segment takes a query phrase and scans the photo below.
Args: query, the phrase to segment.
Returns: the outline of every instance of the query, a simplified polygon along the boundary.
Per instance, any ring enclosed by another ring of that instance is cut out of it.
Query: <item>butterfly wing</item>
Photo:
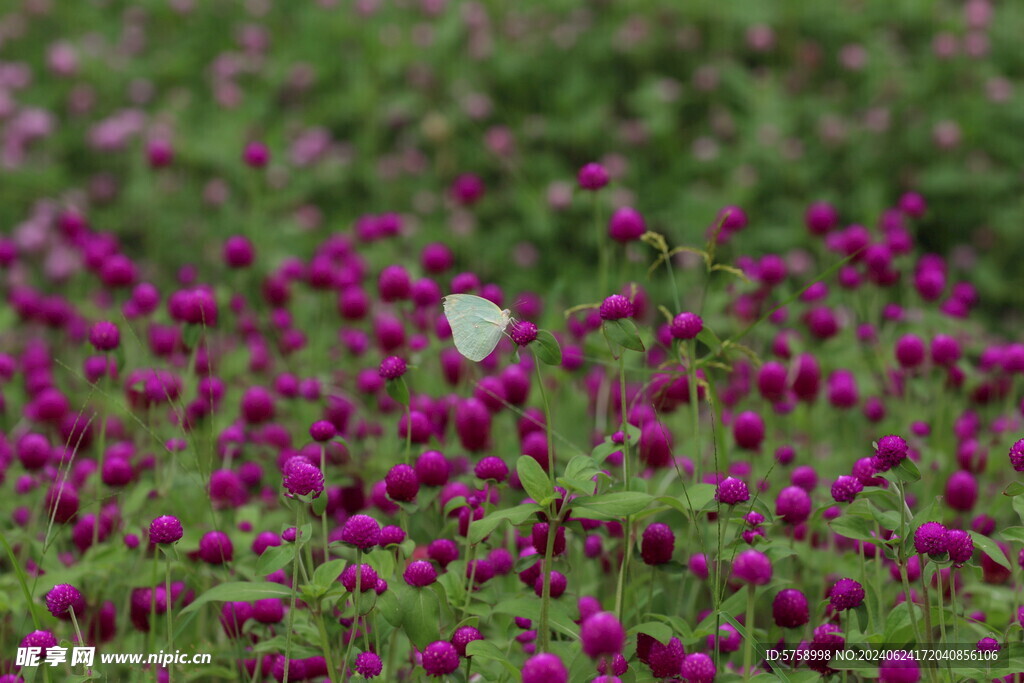
[[[491,302],[480,297],[464,294],[447,295],[443,301],[444,311],[449,323],[456,348],[463,356],[475,362],[481,361],[492,352],[500,340],[503,331],[508,321],[503,315],[501,310]]]

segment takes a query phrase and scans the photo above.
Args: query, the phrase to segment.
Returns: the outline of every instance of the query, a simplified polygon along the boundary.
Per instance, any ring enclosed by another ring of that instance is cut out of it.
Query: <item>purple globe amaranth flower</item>
[[[47,608],[54,617],[65,620],[71,620],[71,609],[78,615],[83,615],[85,608],[85,599],[78,589],[68,584],[56,584],[47,594],[45,598]]]
[[[776,594],[772,604],[774,622],[779,626],[785,628],[797,628],[809,622],[809,606],[808,601],[804,593],[796,589],[783,589]]]
[[[450,539],[436,539],[429,544],[427,550],[428,557],[435,561],[440,565],[442,569],[452,562],[458,559],[459,555],[458,545]]]
[[[976,647],[978,651],[996,651],[1000,650],[1000,642],[994,638],[987,637],[979,640]]]
[[[809,232],[813,235],[823,235],[839,224],[839,215],[835,208],[830,204],[826,202],[817,202],[809,205],[805,213],[805,223]]]
[[[936,522],[925,522],[916,529],[914,536],[914,547],[916,552],[923,554],[936,555],[940,555],[948,551],[948,539],[946,527],[940,523]]]
[[[347,591],[351,592],[355,592],[358,584],[359,592],[367,592],[375,589],[379,578],[376,572],[370,564],[362,564],[358,565],[358,573],[356,564],[349,564],[338,578]]]
[[[408,585],[415,587],[425,587],[435,582],[437,577],[437,572],[433,565],[429,562],[424,560],[416,560],[409,564],[403,574],[403,578]]]
[[[977,501],[978,493],[978,484],[974,474],[965,470],[959,470],[950,475],[945,488],[945,496],[947,504],[953,509],[962,512],[970,511]]]
[[[383,667],[382,659],[376,654],[372,652],[367,651],[359,654],[355,660],[355,672],[364,678],[371,679],[381,674]]]
[[[443,486],[447,483],[450,475],[451,465],[443,454],[438,451],[427,451],[419,456],[415,465],[416,473],[421,485],[436,487]]]
[[[522,683],[568,683],[568,671],[562,661],[557,655],[545,653],[533,656],[524,663],[522,670]]]
[[[477,628],[470,626],[462,626],[455,630],[450,640],[460,657],[466,657],[466,648],[470,642],[484,639],[483,635]]]
[[[962,530],[955,529],[947,531],[946,537],[948,557],[955,565],[959,566],[969,561],[973,555],[974,551],[974,544],[973,539],[969,533]]]
[[[320,469],[301,456],[296,456],[289,459],[284,466],[283,479],[283,487],[293,496],[311,495],[316,499],[324,490],[324,476]]]
[[[386,490],[389,497],[396,501],[408,502],[415,500],[419,490],[419,480],[413,467],[407,464],[397,464],[390,469],[385,478]]]
[[[1024,437],[1014,443],[1009,450],[1009,459],[1014,470],[1020,472],[1024,472]]]
[[[149,529],[149,535],[152,543],[161,544],[169,544],[174,543],[181,539],[183,535],[183,529],[180,520],[174,516],[165,515],[155,518],[151,523]]]
[[[689,683],[713,683],[717,671],[712,658],[703,653],[693,653],[686,656],[682,663],[681,672],[683,679]]]
[[[687,340],[694,339],[703,329],[703,321],[700,316],[692,312],[682,312],[675,316],[670,326],[670,331],[671,335],[674,339]]]
[[[653,676],[660,679],[676,676],[680,673],[686,654],[681,642],[678,638],[672,637],[666,645],[656,640],[650,644],[650,648],[646,656],[647,663]]]
[[[198,556],[202,561],[212,565],[218,565],[230,562],[233,558],[233,545],[229,536],[223,532],[217,531],[209,531],[199,541]]]
[[[903,368],[916,368],[924,362],[926,355],[926,347],[924,341],[916,335],[910,334],[905,334],[897,340],[895,350],[896,359]]]
[[[720,482],[717,487],[715,495],[716,500],[728,505],[735,505],[749,500],[750,496],[749,490],[747,484],[741,480],[733,477],[728,477]]]
[[[905,651],[895,651],[879,662],[879,683],[918,683],[921,678],[920,665],[910,653]]]
[[[642,537],[641,556],[644,563],[650,565],[664,564],[670,562],[674,551],[675,537],[669,526],[662,523],[653,523],[644,530]]]
[[[752,411],[744,411],[735,417],[733,425],[733,433],[735,441],[740,448],[750,450],[758,450],[765,436],[765,424],[760,415]]]
[[[646,233],[646,223],[641,213],[630,207],[620,207],[614,212],[609,220],[608,233],[613,240],[624,243],[637,240]]]
[[[422,653],[422,664],[427,674],[434,677],[446,676],[454,672],[459,666],[460,657],[454,645],[447,641],[435,641],[427,646]]]
[[[591,191],[595,191],[605,187],[608,183],[610,178],[608,172],[603,165],[595,162],[590,162],[580,168],[577,175],[577,180],[580,188]]]
[[[276,598],[269,598],[254,601],[252,608],[252,614],[254,619],[260,623],[269,624],[274,624],[279,623],[283,620],[285,613],[283,600]]]
[[[586,619],[582,624],[580,634],[583,650],[588,656],[594,659],[621,653],[625,638],[625,630],[615,615],[610,612],[599,612]]]
[[[748,584],[761,585],[767,584],[771,579],[773,571],[771,561],[765,554],[753,549],[748,549],[738,553],[733,563],[732,573],[735,578]]]
[[[342,542],[355,547],[363,551],[368,551],[380,542],[380,525],[374,518],[367,515],[357,514],[347,519],[342,529],[341,538]]]
[[[615,294],[606,298],[601,304],[599,310],[600,319],[608,321],[628,318],[632,316],[634,312],[633,303],[625,296],[619,294]]]
[[[855,498],[857,494],[863,490],[864,485],[857,477],[848,475],[841,475],[833,484],[831,488],[831,492],[833,499],[837,502],[852,502]]]
[[[403,359],[397,356],[389,356],[382,361],[379,367],[379,376],[387,380],[394,380],[403,376],[407,370],[407,364]]]
[[[508,465],[500,458],[496,456],[487,456],[480,461],[474,468],[474,473],[477,478],[485,480],[493,480],[499,482],[503,482],[508,477],[509,471]]]
[[[243,160],[245,164],[253,168],[262,168],[268,164],[270,157],[270,152],[266,145],[258,141],[254,141],[247,144],[243,152]]]
[[[118,327],[115,323],[108,321],[98,321],[90,327],[89,338],[90,344],[98,351],[105,352],[115,350],[120,344],[120,335]]]
[[[327,442],[334,438],[337,434],[337,430],[334,424],[327,420],[319,420],[311,424],[309,431],[311,437],[315,442],[322,443]]]
[[[237,269],[245,268],[253,264],[255,256],[255,251],[252,242],[245,236],[236,235],[228,238],[225,242],[222,253],[223,262],[230,268]]]
[[[853,609],[857,607],[863,602],[865,595],[864,589],[860,583],[852,579],[846,578],[842,578],[833,585],[829,592],[829,598],[831,606],[838,611]]]
[[[538,333],[538,328],[534,323],[527,321],[516,321],[509,327],[509,335],[514,343],[518,346],[522,347],[527,345],[536,340]]]
[[[564,593],[568,586],[567,576],[557,571],[550,571],[549,587],[550,597],[557,599]],[[534,590],[537,597],[542,597],[543,593],[544,578],[543,575],[538,575],[534,583]]]
[[[909,447],[906,441],[901,437],[897,435],[888,435],[878,439],[876,452],[872,462],[877,473],[887,471],[898,465],[907,455],[909,451]]]
[[[782,489],[776,499],[776,514],[789,524],[796,525],[806,521],[810,514],[812,505],[810,496],[804,489],[797,486],[790,486]]]
[[[550,526],[546,523],[541,522],[534,524],[531,530],[531,542],[538,553],[543,553],[546,551]],[[555,557],[565,552],[566,547],[565,534],[565,526],[558,526],[555,537],[552,543],[552,553]]]

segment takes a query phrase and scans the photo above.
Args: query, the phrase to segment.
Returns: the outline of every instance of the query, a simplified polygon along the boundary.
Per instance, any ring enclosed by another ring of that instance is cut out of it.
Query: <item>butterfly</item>
[[[463,356],[475,362],[481,361],[494,350],[506,328],[512,321],[511,312],[507,309],[503,310],[489,300],[471,294],[451,294],[443,298],[444,313],[449,323],[456,348]]]

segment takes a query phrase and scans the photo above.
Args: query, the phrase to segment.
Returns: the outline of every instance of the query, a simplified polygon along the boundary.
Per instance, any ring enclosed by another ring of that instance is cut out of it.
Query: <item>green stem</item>
[[[288,614],[285,657],[284,665],[283,680],[288,682],[289,676],[290,657],[292,641],[298,577],[298,572],[300,557],[300,550],[297,546],[293,555],[292,570],[292,576],[290,605]],[[296,530],[301,529],[301,514],[303,507],[302,503],[296,502],[295,526]],[[302,539],[296,538],[296,544]]]
[[[623,459],[624,481],[624,490],[628,491],[631,487],[631,460],[629,451],[628,420],[628,412],[626,402],[625,359],[625,350],[620,351],[619,362],[619,378],[620,400],[621,427],[623,435]]]
[[[331,644],[327,632],[323,616],[322,610],[318,609],[317,614],[317,623],[327,667],[329,680],[336,670],[331,653]],[[342,680],[340,676],[342,672],[339,671],[339,680]]]
[[[169,646],[168,651],[174,651],[174,639],[172,610],[173,604],[171,586],[171,557],[165,549],[165,595],[167,603],[166,616],[167,637]],[[172,667],[168,666],[169,671]]]
[[[76,615],[73,607],[69,607],[69,612],[78,643],[79,646],[84,647],[85,645],[85,641],[82,635]],[[91,667],[87,667],[87,674],[90,678],[92,674]],[[168,613],[170,610],[168,605],[168,607]]]
[[[906,598],[906,602],[910,616],[915,636],[915,642],[920,644],[922,641],[918,622],[915,611],[915,606],[911,596],[911,590],[908,578],[906,564],[902,561],[899,566],[901,577]]]
[[[542,597],[539,628],[540,652],[545,653],[549,652],[550,642],[549,614],[551,597],[550,593],[551,585],[551,568],[556,531],[561,522],[561,515],[554,515],[555,503],[549,505],[549,520],[548,531],[542,568]]]
[[[344,658],[342,666],[342,680],[345,680],[346,671],[349,663],[352,647],[356,639],[356,633],[359,623],[359,607],[361,588],[361,578],[362,550],[357,548],[356,557],[356,581],[354,597],[353,596],[354,604],[355,616]]]
[[[748,584],[748,600],[746,612],[746,622],[744,625],[747,632],[747,637],[744,644],[744,675],[747,680],[751,677],[752,669],[753,635],[754,635],[755,599],[756,586],[753,584]]]
[[[538,386],[542,399],[545,418],[545,430],[547,438],[548,456],[548,472],[553,491],[555,484],[555,455],[553,442],[551,416],[550,408],[540,368],[541,362],[534,354],[534,363]]]
[[[694,481],[700,482],[702,457],[701,458],[699,431],[699,404],[696,371],[696,339],[691,339],[688,343],[688,357],[687,370],[691,417],[694,443],[693,447]]]
[[[927,582],[926,577],[926,569],[925,558],[919,555],[921,567],[921,571],[920,578],[922,590],[922,597],[924,604],[925,638],[927,642],[931,642],[932,634],[933,630],[931,618],[931,608]]]
[[[624,536],[625,546],[616,589],[615,612],[620,622],[624,622],[623,615],[624,606],[623,602],[624,596],[624,588],[629,565],[631,561],[633,541],[632,540],[632,516],[625,517],[624,532]]]
[[[330,560],[329,549],[329,543],[327,523],[326,508],[320,516],[322,536],[323,563]],[[321,472],[326,476],[326,445],[321,448],[320,466]],[[320,495],[327,495],[326,490]],[[311,565],[311,570],[314,568]]]

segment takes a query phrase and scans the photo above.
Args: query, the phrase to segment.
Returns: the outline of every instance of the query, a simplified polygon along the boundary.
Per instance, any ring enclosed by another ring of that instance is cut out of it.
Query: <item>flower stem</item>
[[[544,410],[545,422],[545,430],[547,438],[548,456],[548,464],[547,468],[552,487],[554,490],[555,478],[555,456],[552,432],[551,415],[550,408],[540,368],[541,361],[534,354],[534,365],[537,378],[538,386],[541,396]]]
[[[619,360],[619,378],[620,400],[621,427],[623,434],[623,458],[624,480],[624,490],[630,490],[631,484],[631,460],[629,451],[628,422],[628,412],[626,402],[625,360],[625,350],[620,353]]]
[[[632,541],[632,516],[625,517],[624,534],[625,546],[616,589],[615,612],[620,622],[623,622],[623,614],[624,606],[623,602],[625,581],[631,559],[633,542]]]
[[[327,633],[322,611],[318,608],[317,615],[317,624],[328,672],[328,680],[333,676],[336,671],[331,652],[331,644]],[[338,672],[340,681],[341,672]]]
[[[549,507],[549,523],[542,569],[542,598],[540,615],[539,634],[541,640],[540,651],[547,654],[550,646],[549,612],[551,597],[550,593],[551,585],[551,568],[554,545],[557,529],[561,522],[561,516],[554,514],[555,505],[553,502]]]
[[[300,549],[296,548],[293,558],[292,567],[292,575],[290,605],[288,614],[284,668],[282,681],[289,681],[289,669],[295,610],[298,578],[298,570],[300,558]],[[297,530],[301,529],[301,514],[303,507],[301,503],[296,503],[295,528]],[[296,544],[302,539],[296,538]]]
[[[957,601],[955,576],[956,568],[952,567],[950,571],[951,608],[952,616],[953,638],[953,642],[956,643],[960,642],[959,638]]]
[[[168,650],[173,652],[174,648],[173,616],[172,618],[173,604],[171,585],[171,559],[169,554],[165,552],[165,595],[167,603],[166,616],[166,621],[168,644]]]
[[[359,623],[359,602],[361,590],[361,578],[362,550],[357,548],[356,555],[355,571],[356,577],[355,592],[353,597],[355,614],[351,631],[342,666],[342,680],[345,680],[346,671],[350,658],[352,647],[356,639],[356,633]]]
[[[920,578],[922,590],[922,596],[924,604],[925,637],[928,642],[931,642],[932,635],[931,608],[926,576],[926,561],[924,557],[919,555],[921,567],[921,571]]]
[[[752,659],[754,628],[755,604],[755,598],[756,586],[753,584],[748,584],[748,598],[745,623],[744,625],[747,632],[747,637],[744,644],[744,673],[745,679],[750,679],[752,671]]]
[[[85,646],[85,642],[81,632],[73,606],[70,606],[69,612],[79,646]],[[92,675],[91,667],[87,667],[87,674],[90,678]]]

